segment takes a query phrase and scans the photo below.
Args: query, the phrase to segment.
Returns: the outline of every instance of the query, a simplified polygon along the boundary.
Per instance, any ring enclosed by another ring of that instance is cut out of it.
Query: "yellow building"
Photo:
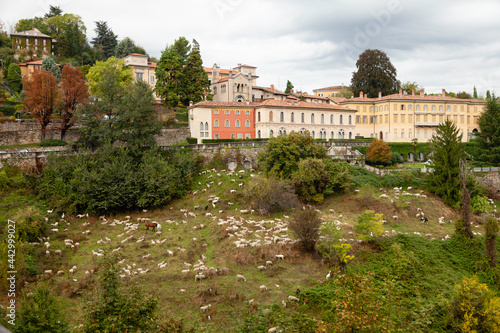
[[[387,142],[411,142],[412,139],[417,138],[419,142],[428,142],[436,132],[438,125],[448,119],[454,122],[463,135],[463,142],[468,141],[479,129],[478,121],[486,102],[482,100],[470,99],[461,99],[446,96],[444,88],[442,94],[437,96],[427,95],[421,90],[419,94],[403,94],[401,90],[395,94],[383,96],[379,93],[379,98],[369,98],[361,92],[359,97],[344,99],[340,104],[359,111],[356,115],[356,136],[371,137],[376,137]]]
[[[323,88],[315,89],[314,88],[313,93],[315,96],[326,97],[335,97],[335,94],[340,92],[343,89],[349,89],[349,87],[342,84],[343,85],[337,86],[332,86]]]

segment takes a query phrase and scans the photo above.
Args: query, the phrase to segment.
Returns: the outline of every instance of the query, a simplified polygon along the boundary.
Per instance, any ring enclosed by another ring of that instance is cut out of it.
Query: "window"
[[[321,124],[324,124],[324,114],[321,114],[320,120],[321,118]]]
[[[278,135],[286,135],[286,129],[282,127],[279,129]]]
[[[231,139],[235,139],[235,134],[231,134]]]
[[[250,127],[250,121],[248,120],[246,120],[245,125],[245,127]]]
[[[334,114],[330,115],[330,124],[334,124],[334,115],[332,115]]]
[[[274,134],[273,130],[270,130],[269,135],[271,138]]]
[[[425,111],[429,110],[427,109],[427,105],[424,105],[424,111]]]
[[[394,139],[397,139],[397,131],[395,128],[394,133]]]
[[[418,131],[416,134],[416,138],[419,139],[420,138],[420,134]]]
[[[258,138],[261,138],[261,132],[262,131],[258,130],[257,135]]]
[[[424,132],[424,139],[427,139],[427,132]]]
[[[447,106],[447,111],[450,111],[450,105]]]
[[[270,111],[269,114],[269,121],[272,122],[273,120],[273,111]]]
[[[405,116],[403,113],[401,116],[401,123],[405,123]]]
[[[408,122],[411,123],[412,123],[413,119],[412,120],[412,115],[410,115],[412,114],[408,115]]]
[[[305,121],[305,114],[303,113],[301,113],[301,122],[304,123]]]
[[[202,122],[200,124],[200,131],[203,131],[204,130],[204,126]]]
[[[251,137],[249,133],[245,134],[245,139],[250,139]]]
[[[236,120],[235,126],[238,127],[240,127],[240,121],[238,120]]]
[[[150,74],[150,83],[154,83],[155,81],[155,74]]]
[[[410,105],[412,104],[408,105],[408,110],[411,111],[412,111],[412,105]]]
[[[360,124],[360,116],[356,116],[356,124]]]
[[[240,111],[238,110],[236,110],[235,113],[236,115],[240,115]]]
[[[204,136],[204,132],[200,132],[200,138],[203,138]]]
[[[351,125],[352,123],[352,117],[353,116],[349,115],[348,120],[348,124]]]
[[[398,116],[399,115],[395,114],[393,116],[393,121],[394,123],[398,123]]]
[[[313,130],[311,133],[312,138],[314,139],[315,137],[315,133]]]
[[[249,109],[248,111],[247,109],[245,112],[245,115],[249,115],[250,113]]]
[[[291,115],[291,121],[293,124],[294,120],[294,112],[292,112]]]
[[[214,127],[219,127],[219,122],[220,121],[216,120],[214,122]]]
[[[432,109],[430,110],[435,111],[436,110],[435,105],[432,105]]]
[[[339,124],[341,124],[342,126],[343,122],[343,115],[340,115],[339,118]]]
[[[27,37],[26,39],[26,45],[29,45],[30,43],[29,39]]]
[[[401,139],[404,139],[404,132],[401,132]]]
[[[230,123],[229,120],[226,120],[225,123],[225,127],[230,127]]]
[[[439,111],[443,111],[443,107],[441,104],[439,107]]]
[[[136,80],[138,81],[142,81],[143,79],[143,73],[136,73]]]
[[[217,87],[214,87],[213,90],[213,94],[216,95],[217,95]]]
[[[311,114],[311,124],[314,124],[315,120],[314,118],[314,114],[315,113]]]
[[[363,124],[367,124],[367,116],[363,116]]]
[[[214,134],[214,139],[219,139],[219,134]]]
[[[335,132],[331,131],[330,136],[331,139],[335,138],[334,137],[334,133]]]
[[[214,114],[216,115],[219,114],[219,110],[214,110]]]
[[[385,111],[388,111],[388,105],[385,105]]]
[[[409,132],[408,134],[408,138],[411,139],[412,137],[412,132]]]
[[[383,110],[382,106],[379,106],[379,112],[382,112]]]
[[[261,120],[261,114],[262,113],[258,112],[258,120],[256,121],[260,122]]]
[[[43,50],[44,51],[46,51],[46,47],[44,45]]]
[[[44,39],[42,42],[42,46],[43,44],[45,47],[47,40]]]
[[[282,112],[280,112],[280,122],[284,122],[284,113]]]
[[[224,110],[226,111],[223,113],[228,114],[230,113],[229,110]]]
[[[34,39],[34,44],[37,45],[38,45],[38,39]]]
[[[209,127],[208,122],[206,122],[205,125],[205,131],[208,131]]]
[[[404,111],[405,109],[405,108],[404,104],[401,104],[401,111]]]
[[[416,105],[416,111],[420,111],[420,105]]]
[[[222,85],[221,86],[221,93],[225,93],[226,91],[226,85],[224,84]]]
[[[238,139],[242,139],[243,138],[243,134],[239,134],[237,135]]]

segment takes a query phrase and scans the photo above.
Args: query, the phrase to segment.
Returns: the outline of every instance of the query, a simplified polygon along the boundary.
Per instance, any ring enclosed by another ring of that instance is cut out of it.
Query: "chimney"
[[[293,93],[293,88],[291,88],[290,91],[290,93]]]
[[[364,94],[364,98],[368,98],[367,94]]]
[[[399,89],[399,95],[402,96],[402,89]]]
[[[189,106],[192,106],[193,105],[193,101],[189,101]]]
[[[270,87],[273,91],[274,89],[274,84],[271,84]]]
[[[361,90],[359,96],[361,98],[363,98],[363,93]]]
[[[382,95],[381,91],[379,91],[378,96],[379,100],[382,96]]]
[[[415,90],[413,88],[412,90],[412,96],[416,95],[415,94]]]
[[[442,89],[442,97],[446,97],[446,93],[445,89]]]
[[[421,89],[420,92],[420,96],[423,97],[424,95],[424,89]]]

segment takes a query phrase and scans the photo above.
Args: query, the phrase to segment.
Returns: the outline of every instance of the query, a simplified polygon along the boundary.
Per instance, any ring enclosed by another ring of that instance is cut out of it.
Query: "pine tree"
[[[7,78],[6,82],[10,89],[15,92],[18,93],[22,90],[22,77],[21,70],[18,64],[16,63],[11,63],[8,68],[7,74]]]
[[[474,85],[473,94],[473,98],[476,99],[478,98],[477,90],[475,86]]]
[[[489,98],[485,108],[479,119],[480,132],[477,138],[480,148],[479,158],[480,160],[497,166],[500,165],[500,104],[493,95],[493,98]]]
[[[44,70],[48,72],[51,72],[57,80],[59,82],[61,79],[61,70],[54,60],[50,57],[45,57],[42,62],[42,70]]]
[[[453,122],[448,119],[438,126],[436,133],[430,141],[430,146],[433,153],[431,167],[434,170],[428,175],[427,179],[430,190],[444,199],[445,203],[452,207],[457,208],[460,202],[460,169],[459,162],[464,156],[463,148],[461,144],[462,139],[462,135],[459,130]]]
[[[487,90],[486,93],[486,100],[489,101],[491,100],[491,94],[489,90]]]
[[[92,41],[94,48],[102,47],[102,61],[107,59],[115,54],[115,48],[117,44],[117,35],[115,35],[111,29],[107,26],[107,22],[103,21],[96,21],[96,27],[94,31],[96,32],[96,37],[93,38]]]
[[[200,53],[200,48],[197,41],[193,39],[193,45],[185,66],[183,70],[182,97],[182,103],[187,106],[190,102],[197,103],[202,101],[209,92],[209,88],[210,86],[207,74],[203,68],[203,65]]]
[[[294,88],[293,84],[288,80],[287,81],[285,92],[286,94],[290,94],[291,93],[293,88]]]

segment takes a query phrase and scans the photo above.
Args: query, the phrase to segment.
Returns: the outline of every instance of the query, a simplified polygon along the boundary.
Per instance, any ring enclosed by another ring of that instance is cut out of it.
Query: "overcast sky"
[[[129,36],[152,56],[159,58],[162,50],[180,36],[197,40],[200,44],[204,66],[211,67],[215,62],[223,68],[235,67],[239,63],[257,66],[258,86],[268,86],[272,84],[283,91],[289,79],[297,89],[311,93],[313,89],[342,84],[349,85],[358,55],[366,49],[379,49],[387,53],[401,81],[415,81],[429,93],[440,92],[443,87],[448,91],[465,91],[472,93],[474,85],[483,96],[487,89],[500,93],[500,22],[500,2],[496,0],[463,1],[457,0],[283,0],[185,0],[181,1],[147,0],[140,1],[124,0],[34,0],[12,1],[1,0],[0,19],[12,27],[19,19],[45,15],[50,5],[57,5],[66,13],[80,14],[86,26],[89,41],[94,35],[95,21],[106,21],[120,39]]]

